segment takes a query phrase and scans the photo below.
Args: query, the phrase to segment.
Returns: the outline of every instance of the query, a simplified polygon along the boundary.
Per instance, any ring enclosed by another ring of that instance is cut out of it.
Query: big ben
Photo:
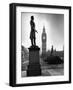
[[[45,26],[43,26],[42,39],[42,54],[46,54],[46,39],[47,39],[45,30]]]

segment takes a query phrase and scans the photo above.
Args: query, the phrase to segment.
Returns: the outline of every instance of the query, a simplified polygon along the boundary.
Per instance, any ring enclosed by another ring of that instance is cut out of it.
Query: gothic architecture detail
[[[47,38],[45,30],[45,26],[43,26],[42,39],[42,54],[45,54],[46,52],[46,40]]]

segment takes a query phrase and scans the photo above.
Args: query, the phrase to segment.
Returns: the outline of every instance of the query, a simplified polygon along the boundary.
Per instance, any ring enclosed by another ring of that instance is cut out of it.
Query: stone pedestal
[[[41,70],[40,61],[39,52],[40,48],[37,46],[31,46],[29,49],[29,63],[27,71],[27,76],[40,76],[41,74]]]

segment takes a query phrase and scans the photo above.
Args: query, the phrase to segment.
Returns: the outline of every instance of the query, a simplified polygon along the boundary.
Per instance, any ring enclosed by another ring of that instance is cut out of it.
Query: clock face
[[[43,36],[43,40],[47,39],[45,38],[47,37]]]

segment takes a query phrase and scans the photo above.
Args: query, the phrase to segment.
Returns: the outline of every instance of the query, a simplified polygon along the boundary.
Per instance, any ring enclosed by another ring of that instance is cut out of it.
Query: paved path
[[[64,75],[64,72],[63,65],[49,65],[45,62],[42,60],[40,60],[41,68],[42,72],[42,76],[51,76]],[[26,71],[27,70],[21,72],[23,73],[21,74],[23,78],[24,77],[27,76]],[[26,65],[27,68],[28,62],[29,61],[26,61],[25,60],[24,65]]]
[[[63,75],[64,75],[64,72],[63,65],[50,65],[45,62],[42,60],[40,60],[41,63],[42,75],[48,76],[46,75],[50,76]]]

